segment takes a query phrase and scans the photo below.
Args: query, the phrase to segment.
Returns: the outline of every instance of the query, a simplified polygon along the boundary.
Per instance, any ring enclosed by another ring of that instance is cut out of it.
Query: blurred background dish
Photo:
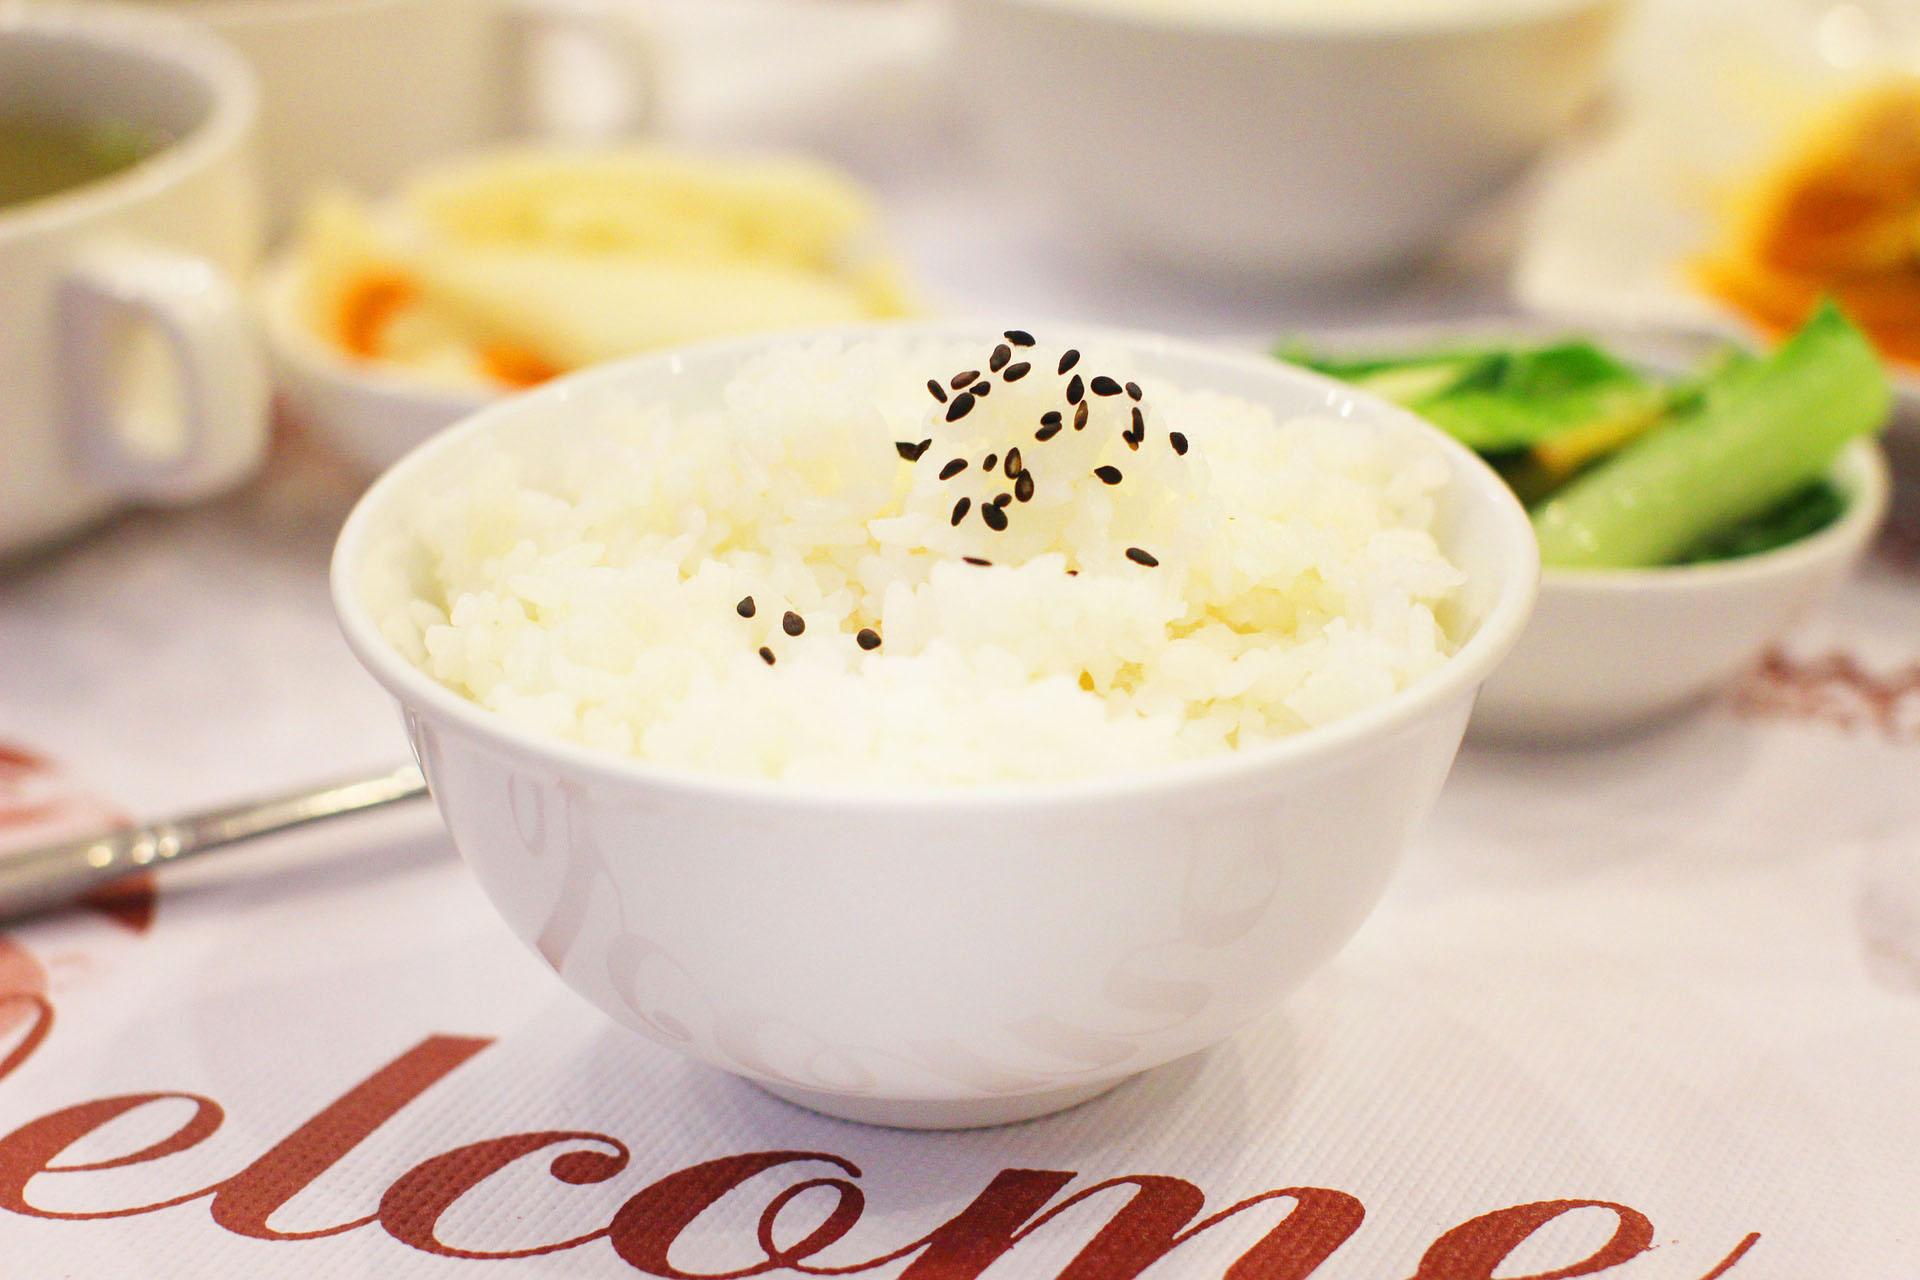
[[[919,309],[900,265],[888,250],[873,202],[856,183],[823,165],[788,155],[699,153],[653,147],[578,149],[548,146],[471,157],[420,170],[400,191],[376,205],[342,190],[315,199],[283,258],[268,271],[260,294],[266,325],[289,412],[365,467],[380,470],[439,428],[491,400],[590,364],[648,350],[761,331],[903,317]]]
[[[1772,644],[1832,599],[1863,562],[1887,514],[1890,480],[1879,446],[1861,441],[1847,448],[1829,478],[1845,500],[1844,511],[1834,524],[1782,548],[1744,558],[1653,569],[1543,571],[1539,603],[1515,651],[1483,688],[1470,730],[1475,739],[1580,742],[1628,731],[1691,707],[1736,683]]]
[[[1888,514],[1891,485],[1887,463],[1873,437],[1885,422],[1890,392],[1865,336],[1829,309],[1772,357],[1759,358],[1709,332],[1503,319],[1440,325],[1380,327],[1315,335],[1283,346],[1283,352],[1422,412],[1486,456],[1526,500],[1544,548],[1539,605],[1513,653],[1489,681],[1477,703],[1471,732],[1481,739],[1576,741],[1617,734],[1693,705],[1734,682],[1773,643],[1834,596],[1861,564]]]
[[[1902,397],[1901,428],[1920,424],[1920,180],[1920,12],[1898,0],[1643,0],[1625,47],[1621,112],[1614,126],[1556,162],[1530,215],[1513,288],[1524,305],[1552,314],[1769,334],[1792,328],[1830,293],[1880,341]]]
[[[959,0],[954,74],[990,128],[991,158],[1025,188],[1049,193],[1063,222],[1095,231],[1121,247],[1208,274],[1313,279],[1382,271],[1427,256],[1469,216],[1507,188],[1597,100],[1622,5],[1616,0],[1399,0],[1363,4],[1248,3],[1244,0]]]
[[[258,189],[248,155],[256,120],[256,87],[245,65],[214,37],[164,14],[90,6],[58,9],[0,8],[0,320],[0,554],[28,547],[73,530],[127,502],[179,503],[223,490],[249,474],[265,449],[266,373],[236,281],[252,264],[259,249]]]
[[[280,227],[317,186],[338,182],[379,193],[422,164],[539,126],[623,133],[645,125],[657,88],[657,56],[638,12],[613,0],[173,0],[164,7],[205,25],[233,44],[253,64],[262,85],[262,152],[273,220]],[[570,114],[551,105],[579,101],[578,83],[561,89],[552,82],[562,71],[579,81],[581,65],[599,94]]]

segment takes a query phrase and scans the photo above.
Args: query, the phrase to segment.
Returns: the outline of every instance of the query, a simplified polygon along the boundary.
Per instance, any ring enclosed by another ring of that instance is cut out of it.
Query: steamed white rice
[[[1088,429],[1033,439],[1043,412],[1064,407],[1057,346],[1020,351],[1034,372],[993,392],[951,425],[925,383],[987,363],[987,351],[887,340],[848,346],[831,340],[775,350],[740,369],[719,403],[692,412],[644,402],[561,409],[540,430],[474,446],[459,483],[424,499],[406,535],[407,594],[383,611],[387,636],[436,680],[519,725],[609,752],[706,771],[773,778],[942,784],[1055,779],[1120,771],[1248,747],[1333,721],[1383,700],[1448,660],[1453,645],[1444,622],[1463,581],[1432,535],[1448,465],[1428,440],[1324,417],[1281,422],[1253,403],[1149,381],[1144,387],[1145,438],[1137,452],[1123,441],[1134,403],[1127,395],[1092,397]],[[982,463],[1016,443],[1035,482],[1031,501],[1009,503],[1005,532],[983,524],[978,507],[1014,483]],[[1075,373],[1131,377],[1123,362],[1090,348]],[[917,464],[903,461],[894,443],[934,442]],[[951,458],[970,462],[957,478],[937,478]],[[1111,487],[1092,474],[1102,464],[1125,476]],[[871,653],[855,642],[862,628],[882,638]],[[782,626],[788,610],[805,622],[797,638]],[[956,527],[951,512],[962,495],[972,508]],[[1159,560],[1151,567],[1126,558],[1131,547]],[[1184,457],[1171,446],[1175,430],[1192,442]]]

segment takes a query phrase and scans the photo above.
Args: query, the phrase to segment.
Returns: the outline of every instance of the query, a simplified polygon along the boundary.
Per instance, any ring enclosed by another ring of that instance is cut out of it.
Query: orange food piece
[[[1693,277],[1701,287],[1773,333],[1796,330],[1823,297],[1832,295],[1890,357],[1920,364],[1920,78],[1882,84],[1842,103],[1744,194],[1723,246],[1694,266]]]
[[[481,366],[485,373],[503,386],[516,389],[532,387],[561,374],[565,371],[538,354],[510,344],[496,343],[482,347],[478,353]]]
[[[351,283],[341,296],[337,312],[336,329],[339,345],[351,354],[364,358],[372,358],[381,354],[387,329],[398,314],[418,300],[420,290],[417,281],[401,272],[376,272],[363,276]]]

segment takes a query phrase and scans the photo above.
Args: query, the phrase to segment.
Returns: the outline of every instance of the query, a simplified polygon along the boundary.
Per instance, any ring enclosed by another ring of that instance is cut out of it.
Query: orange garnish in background
[[[480,348],[479,357],[482,370],[497,382],[509,388],[522,389],[534,386],[559,375],[563,370],[536,353],[507,344],[491,344]]]
[[[1786,334],[1802,324],[1824,296],[1834,296],[1889,357],[1920,364],[1920,78],[1883,84],[1840,103],[1738,198],[1724,243],[1692,268],[1698,284],[1772,333]]]
[[[379,272],[364,276],[351,283],[340,297],[337,318],[338,343],[349,353],[364,358],[374,358],[382,353],[386,330],[398,314],[417,300],[420,292],[418,283],[411,277],[397,272]]]

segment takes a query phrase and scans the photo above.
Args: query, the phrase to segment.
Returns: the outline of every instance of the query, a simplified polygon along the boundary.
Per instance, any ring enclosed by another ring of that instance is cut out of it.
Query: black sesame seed
[[[1003,509],[998,505],[991,504],[981,507],[982,518],[989,527],[995,531],[1005,531],[1008,526],[1008,518]]]
[[[1138,452],[1141,444],[1141,438],[1131,432],[1123,433],[1123,439],[1131,452]]]
[[[929,392],[938,402],[945,403],[948,398],[946,390],[937,379],[929,379],[927,385]]]
[[[1126,394],[1133,400],[1137,402],[1141,401],[1143,397],[1143,392],[1141,387],[1135,382],[1130,381],[1125,384]]]
[[[1110,486],[1117,485],[1123,481],[1123,475],[1117,467],[1110,465],[1104,465],[1094,469],[1093,474],[1104,483]]]
[[[773,652],[767,647],[763,646],[757,651],[760,657],[766,665],[773,666],[776,660]]]
[[[1081,357],[1081,353],[1076,349],[1069,349],[1062,357],[1058,365],[1057,374],[1064,375],[1077,364]]]
[[[991,355],[989,363],[989,371],[997,373],[1007,365],[1012,356],[1011,348],[1004,344],[996,346]]]
[[[1040,421],[1042,425],[1053,426],[1059,426],[1063,419],[1062,411],[1049,411],[1041,417]]]
[[[984,397],[990,394],[992,387],[989,382],[982,380],[969,389],[971,393],[977,397]]]
[[[1156,557],[1146,551],[1136,547],[1128,547],[1125,553],[1126,557],[1133,562],[1146,567],[1156,567],[1159,563]]]
[[[1176,454],[1180,456],[1185,456],[1189,448],[1188,438],[1181,432],[1175,431],[1169,433],[1169,441]]]
[[[989,567],[992,562],[986,559],[972,556],[963,556],[962,559],[966,564],[982,567]]]
[[[956,527],[962,522],[972,505],[970,498],[962,496],[956,503],[952,511],[950,524]]]
[[[1035,433],[1035,441],[1044,442],[1050,440],[1062,430],[1062,425],[1057,419],[1055,414],[1056,421],[1044,425]]]
[[[1018,381],[1025,377],[1031,370],[1031,364],[1023,361],[1010,365],[1004,372],[1003,377],[1005,381],[1010,383]]]
[[[957,374],[952,377],[949,384],[953,389],[957,390],[980,379],[980,370],[968,370]]]
[[[736,606],[736,611],[740,617],[750,619],[756,615],[756,603],[750,595],[741,599]]]
[[[1069,383],[1067,390],[1068,403],[1072,405],[1080,404],[1084,396],[1085,389],[1081,377],[1076,374]]]
[[[1013,345],[1019,347],[1030,347],[1035,345],[1035,338],[1029,333],[1022,330],[1010,330],[1004,332],[1003,336]]]
[[[943,481],[949,480],[964,471],[969,464],[962,458],[953,458],[940,470],[938,478]]]
[[[994,498],[990,505],[995,508],[1004,508],[1010,504],[1013,496],[1009,493],[1002,493]]]
[[[1131,413],[1131,421],[1135,432],[1144,435],[1145,427],[1145,422],[1143,410],[1136,406]]]
[[[1034,495],[1035,483],[1031,473],[1022,472],[1016,482],[1014,493],[1017,500],[1022,503],[1029,502]]]
[[[896,450],[900,457],[909,462],[917,462],[931,445],[931,438],[917,444],[910,442],[896,442]]]
[[[789,610],[784,613],[782,623],[783,630],[788,636],[799,637],[805,631],[805,623],[801,616],[796,612]]]
[[[990,473],[994,470],[998,460],[998,455],[991,452],[983,462],[983,470]]]
[[[1024,468],[1022,457],[1017,446],[1010,449],[1007,453],[1004,470],[1006,475],[1017,478],[1022,472]]]
[[[971,393],[963,392],[956,396],[949,406],[944,419],[950,423],[958,420],[971,411],[975,403],[975,398]]]
[[[1120,394],[1123,388],[1119,382],[1107,375],[1099,375],[1092,378],[1091,388],[1095,394],[1102,396],[1112,396]]]
[[[882,643],[881,638],[877,632],[870,628],[864,628],[856,633],[856,642],[862,650],[871,651],[878,648]]]
[[[1085,428],[1089,419],[1089,406],[1083,402],[1077,408],[1074,419],[1074,430],[1079,431]]]

